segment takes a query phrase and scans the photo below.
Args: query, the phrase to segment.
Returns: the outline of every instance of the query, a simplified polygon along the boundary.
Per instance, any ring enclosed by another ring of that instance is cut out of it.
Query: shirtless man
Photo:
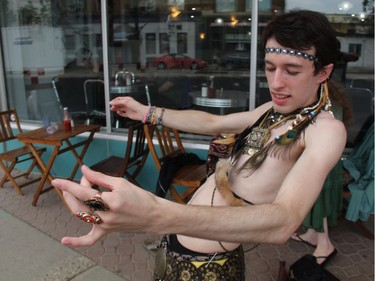
[[[188,205],[181,205],[155,196],[123,179],[110,177],[92,171],[82,166],[83,178],[80,185],[66,180],[54,180],[53,185],[61,189],[72,210],[96,219],[91,232],[81,237],[66,237],[61,240],[64,245],[83,246],[91,245],[108,233],[113,231],[134,232],[172,233],[177,235],[168,235],[163,238],[162,245],[167,248],[167,273],[159,273],[160,280],[205,280],[204,277],[216,276],[220,280],[245,280],[243,254],[240,243],[245,242],[283,244],[299,226],[314,203],[329,172],[339,159],[346,143],[346,133],[343,124],[334,118],[329,111],[330,104],[326,82],[333,70],[337,52],[335,32],[324,15],[309,11],[293,11],[275,18],[268,25],[263,34],[263,42],[265,49],[265,70],[272,100],[252,111],[220,116],[198,111],[180,111],[165,109],[162,118],[163,125],[194,133],[212,135],[223,133],[240,134],[228,162],[220,162],[220,170],[210,176],[195,194]],[[156,122],[163,109],[145,106],[128,97],[120,97],[110,101],[111,109],[121,116],[137,120]],[[100,201],[99,205],[107,204],[110,209],[105,211],[85,206],[82,202],[88,200]],[[96,190],[90,188],[93,183],[109,190],[98,195]],[[229,206],[233,198],[242,206]],[[181,279],[188,276],[192,279]]]

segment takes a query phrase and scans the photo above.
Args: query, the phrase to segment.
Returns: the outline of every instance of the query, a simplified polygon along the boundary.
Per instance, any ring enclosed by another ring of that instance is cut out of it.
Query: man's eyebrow
[[[299,67],[297,68],[303,67],[302,64],[292,63],[285,63],[287,64],[283,64],[283,66],[290,67]],[[271,61],[266,59],[263,61],[267,64],[269,64],[273,65],[275,64]]]

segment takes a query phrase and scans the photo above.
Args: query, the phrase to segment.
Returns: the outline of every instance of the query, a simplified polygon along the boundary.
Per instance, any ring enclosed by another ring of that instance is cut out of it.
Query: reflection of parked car
[[[220,64],[226,68],[228,69],[243,68],[249,68],[250,66],[250,51],[232,51],[234,52],[229,52],[220,57]]]
[[[200,59],[191,58],[188,56],[180,54],[172,54],[168,55],[164,55],[160,57],[157,57],[152,60],[152,64],[153,66],[159,68],[157,69],[176,68],[188,68],[193,69],[204,68],[208,66],[207,62],[204,61]]]

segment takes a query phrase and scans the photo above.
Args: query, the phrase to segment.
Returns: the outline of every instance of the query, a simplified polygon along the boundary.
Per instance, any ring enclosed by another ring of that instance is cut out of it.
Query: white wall
[[[362,51],[361,55],[357,61],[348,63],[348,68],[360,68],[365,69],[369,71],[374,71],[374,40],[373,38],[369,38],[347,37],[339,37],[339,38],[341,45],[341,51],[346,52],[350,51],[349,50],[349,45],[352,44],[362,44]]]
[[[46,71],[58,71],[64,69],[64,58],[65,50],[62,41],[62,32],[61,28],[56,28],[45,26],[35,25],[37,26],[11,27],[2,28],[2,34],[5,68],[7,72],[21,73],[26,69],[33,71],[35,71],[40,68]]]

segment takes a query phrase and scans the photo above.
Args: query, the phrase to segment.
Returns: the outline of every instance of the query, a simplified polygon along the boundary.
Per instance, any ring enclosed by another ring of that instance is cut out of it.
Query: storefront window
[[[16,108],[21,119],[37,123],[48,115],[52,121],[60,122],[62,117],[62,107],[67,107],[77,122],[86,122],[88,118],[98,119],[94,121],[106,125],[100,111],[104,109],[104,90],[103,83],[95,83],[85,84],[85,80],[103,80],[101,22],[100,1],[2,1],[3,5],[1,11],[1,32],[3,56],[8,105]]]
[[[107,1],[69,1],[45,0],[41,1],[3,0],[0,12],[2,54],[5,71],[6,92],[8,107],[16,107],[22,120],[38,124],[47,114],[58,122],[62,116],[61,107],[67,106],[77,122],[91,122],[98,123],[107,128],[107,132],[115,132],[127,127],[127,121],[112,114],[109,118],[105,116],[106,103],[117,96],[130,95],[141,102],[181,110],[193,108],[219,114],[249,110],[249,100],[255,96],[255,104],[258,105],[270,99],[263,69],[263,53],[259,43],[257,50],[251,50],[251,41],[254,37],[260,44],[260,35],[264,27],[273,16],[295,8],[316,10],[325,13],[337,31],[342,52],[355,54],[358,59],[340,64],[336,72],[341,82],[348,86],[355,77],[373,77],[374,70],[373,39],[373,1],[320,1],[264,0],[260,1],[242,0],[225,1],[221,0],[193,1],[150,0],[144,1],[125,0]],[[209,83],[211,78],[216,89],[214,98],[206,101],[200,97],[202,83]],[[227,96],[236,102],[221,104],[220,99]],[[256,86],[250,84],[250,73],[256,73]],[[254,4],[258,12],[258,19],[251,19]],[[255,69],[250,72],[251,58],[256,58]],[[253,21],[258,25],[257,35],[252,28]],[[147,97],[146,84],[149,90]]]

